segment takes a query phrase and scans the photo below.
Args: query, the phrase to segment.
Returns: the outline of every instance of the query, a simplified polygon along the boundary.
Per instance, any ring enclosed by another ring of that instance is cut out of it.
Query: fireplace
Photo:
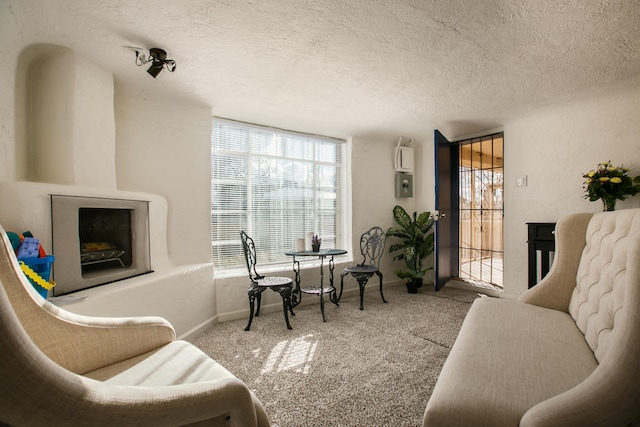
[[[151,272],[149,229],[149,201],[58,195],[51,195],[52,241],[52,249],[55,259],[53,272],[55,281],[54,297]]]

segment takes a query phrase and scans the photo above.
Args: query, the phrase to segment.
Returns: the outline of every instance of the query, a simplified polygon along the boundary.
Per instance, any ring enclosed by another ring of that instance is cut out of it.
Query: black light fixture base
[[[162,61],[166,61],[167,54],[165,50],[158,48],[151,48],[149,51],[149,56],[151,60],[155,61],[157,60]]]
[[[126,49],[133,50],[136,56],[135,63],[139,66],[151,62],[151,64],[147,70],[148,74],[155,78],[157,78],[160,73],[163,69],[167,69],[170,73],[176,70],[176,61],[167,58],[167,54],[165,50],[158,48],[150,48],[148,59],[141,48],[125,47]]]

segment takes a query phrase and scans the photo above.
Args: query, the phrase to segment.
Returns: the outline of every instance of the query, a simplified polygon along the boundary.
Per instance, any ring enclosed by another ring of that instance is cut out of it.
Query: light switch
[[[526,176],[518,177],[516,179],[516,186],[519,187],[526,187],[527,185],[527,176],[525,175]]]

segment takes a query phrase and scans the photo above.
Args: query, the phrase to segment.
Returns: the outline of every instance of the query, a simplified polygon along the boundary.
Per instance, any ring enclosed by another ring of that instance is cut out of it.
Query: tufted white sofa
[[[424,414],[424,426],[627,426],[640,424],[640,208],[613,212],[568,215],[557,222],[555,259],[550,272],[539,284],[522,294],[518,301],[480,297],[471,307],[430,398]]]

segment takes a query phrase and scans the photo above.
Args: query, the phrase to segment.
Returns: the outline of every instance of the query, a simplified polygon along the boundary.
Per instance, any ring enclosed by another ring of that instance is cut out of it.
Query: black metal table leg
[[[333,303],[337,306],[339,306],[339,297],[337,296],[337,292],[335,287],[334,286],[334,258],[332,255],[329,260],[330,282],[330,286],[333,290],[330,295],[330,299],[332,303]]]
[[[300,286],[300,266],[299,261],[296,260],[294,255],[293,257],[293,270],[295,274],[295,287],[292,291],[291,300],[291,305],[290,303],[291,308],[295,307],[300,304],[302,298],[302,294]]]
[[[321,310],[323,321],[324,322],[326,322],[324,310],[324,300],[323,296],[324,292],[323,278],[324,274],[323,270],[324,262],[324,257],[320,257],[321,264],[320,265],[320,286],[319,293]]]

